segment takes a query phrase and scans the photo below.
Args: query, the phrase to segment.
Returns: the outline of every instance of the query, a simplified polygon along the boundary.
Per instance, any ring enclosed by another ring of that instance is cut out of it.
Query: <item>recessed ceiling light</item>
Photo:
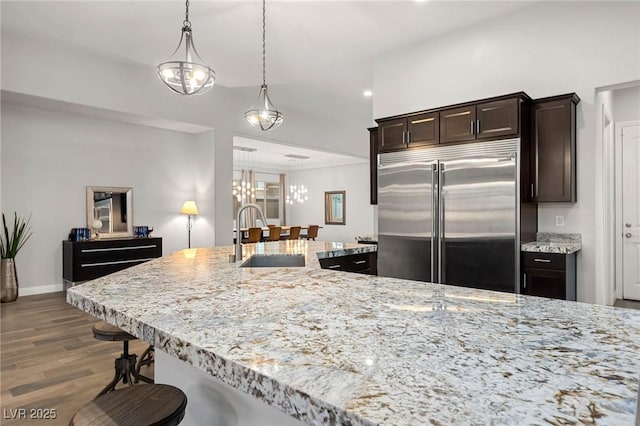
[[[370,90],[365,90],[363,93],[364,96],[367,97],[371,97],[373,94],[374,93]]]

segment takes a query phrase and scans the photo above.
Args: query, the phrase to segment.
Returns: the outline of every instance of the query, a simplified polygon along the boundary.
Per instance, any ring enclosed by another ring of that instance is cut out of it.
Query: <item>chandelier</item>
[[[177,47],[168,60],[158,65],[157,69],[158,77],[174,92],[184,95],[198,95],[206,93],[212,88],[215,83],[215,74],[214,70],[204,63],[198,54],[194,44],[191,23],[189,20],[189,0],[186,0],[186,6],[185,19],[183,23],[182,31],[180,41]],[[184,57],[177,52],[184,52]]]
[[[250,182],[247,182],[241,179],[242,180],[234,180],[232,184],[232,193],[235,198],[242,204],[255,202],[255,189]]]
[[[266,2],[263,0],[262,21],[262,75],[263,79],[256,105],[245,112],[245,120],[253,127],[265,131],[272,129],[280,125],[283,121],[283,114],[272,104],[268,95],[268,90],[266,82]]]
[[[296,183],[294,182],[289,185],[289,192],[286,196],[285,202],[290,205],[297,203],[301,204],[308,200],[308,189],[305,185],[301,183]],[[288,154],[284,157],[292,158],[296,160],[297,168],[299,170],[303,169],[303,161],[311,157],[305,156],[292,154]]]

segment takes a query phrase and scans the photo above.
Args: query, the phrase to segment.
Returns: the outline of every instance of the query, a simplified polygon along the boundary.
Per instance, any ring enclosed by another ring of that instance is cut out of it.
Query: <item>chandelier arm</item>
[[[186,83],[184,78],[181,78],[180,80],[183,91],[185,94],[190,95],[190,93],[188,89],[187,88]],[[184,62],[179,62],[180,75],[183,76],[184,76]]]

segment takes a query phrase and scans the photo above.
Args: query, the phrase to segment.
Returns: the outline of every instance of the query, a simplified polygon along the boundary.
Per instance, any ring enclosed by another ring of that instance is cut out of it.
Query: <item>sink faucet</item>
[[[255,208],[259,215],[261,221],[266,227],[267,222],[262,211],[258,205],[254,204],[247,204],[238,209],[236,221],[236,236],[235,253],[235,257],[232,257],[234,262],[238,261],[242,261],[242,247],[241,243],[242,237],[242,233],[240,229],[240,218],[243,211],[249,208]]]

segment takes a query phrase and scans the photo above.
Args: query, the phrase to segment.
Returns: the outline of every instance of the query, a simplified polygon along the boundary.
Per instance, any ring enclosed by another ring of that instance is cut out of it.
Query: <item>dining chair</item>
[[[269,228],[269,234],[268,241],[279,241],[280,239],[281,227],[275,226]]]
[[[318,235],[319,226],[317,225],[309,225],[309,226],[307,234],[301,236],[304,238],[308,240],[315,240]]]
[[[300,236],[301,226],[291,226],[289,229],[289,234],[288,239],[291,240],[296,240],[300,238]]]
[[[253,228],[249,228],[248,234],[248,238],[244,241],[247,243],[253,243],[260,242],[262,238],[262,228],[258,227],[251,227]]]

